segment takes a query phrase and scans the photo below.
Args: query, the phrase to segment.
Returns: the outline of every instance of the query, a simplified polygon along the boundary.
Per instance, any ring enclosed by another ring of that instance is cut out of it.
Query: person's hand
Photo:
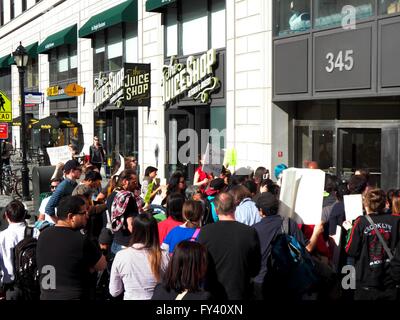
[[[208,183],[210,181],[208,180],[210,179],[206,178],[202,181],[202,185],[204,185]]]
[[[325,224],[321,221],[321,222],[315,225],[312,236],[315,237],[313,236],[317,237],[322,233],[324,229],[323,225]]]
[[[352,222],[347,220],[345,221],[344,221],[342,225],[343,227],[346,231],[352,228]]]

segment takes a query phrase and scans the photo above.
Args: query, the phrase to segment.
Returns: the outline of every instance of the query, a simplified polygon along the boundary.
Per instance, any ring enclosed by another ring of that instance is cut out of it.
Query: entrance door
[[[180,171],[184,174],[188,184],[192,184],[195,170],[198,164],[198,159],[200,154],[205,151],[204,142],[208,142],[208,137],[202,137],[202,129],[209,129],[210,121],[210,114],[208,108],[189,108],[185,109],[170,109],[166,111],[166,125],[165,123],[167,141],[166,164],[166,176],[170,177],[173,172]]]
[[[381,129],[344,128],[339,128],[338,131],[339,141],[338,146],[338,174],[347,181],[356,170],[362,168],[368,168],[370,172],[370,185],[379,187],[381,184],[381,139],[382,134]]]

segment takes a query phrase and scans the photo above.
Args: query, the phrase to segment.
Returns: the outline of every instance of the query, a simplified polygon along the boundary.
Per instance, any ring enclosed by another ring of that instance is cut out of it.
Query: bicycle
[[[10,165],[4,165],[2,171],[0,183],[0,194],[17,197],[21,199],[23,195],[22,188],[22,177],[17,173],[20,173],[20,169],[12,169]],[[32,180],[33,179],[29,178],[29,194],[33,190],[32,187]]]

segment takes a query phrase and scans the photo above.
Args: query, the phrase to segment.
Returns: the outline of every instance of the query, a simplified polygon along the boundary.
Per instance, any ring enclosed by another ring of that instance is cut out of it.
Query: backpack
[[[271,252],[268,261],[268,272],[269,280],[282,290],[285,291],[284,294],[291,294],[297,298],[311,289],[317,282],[317,277],[315,272],[314,263],[310,255],[302,244],[300,244],[296,238],[289,234],[289,222],[288,218],[285,218],[282,223],[281,230],[282,232],[277,234],[271,244]]]
[[[202,217],[202,226],[215,222],[215,220],[213,216],[213,209],[215,212],[214,198],[216,197],[212,196],[208,196],[203,200],[204,206],[204,213]]]
[[[19,242],[14,248],[14,269],[15,285],[21,292],[21,298],[24,300],[39,300],[40,295],[39,276],[36,260],[37,239],[33,238],[33,228],[26,226],[24,233],[24,239]]]

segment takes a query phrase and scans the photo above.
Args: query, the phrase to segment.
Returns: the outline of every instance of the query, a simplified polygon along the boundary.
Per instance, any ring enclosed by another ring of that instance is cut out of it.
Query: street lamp
[[[19,46],[17,48],[13,53],[14,60],[18,68],[19,75],[20,97],[20,111],[21,119],[20,140],[22,148],[22,167],[21,172],[22,178],[22,182],[23,200],[27,201],[31,200],[29,192],[29,169],[27,165],[27,159],[26,155],[27,151],[26,126],[25,109],[24,79],[25,69],[27,65],[28,61],[28,55],[25,49],[20,42]]]

